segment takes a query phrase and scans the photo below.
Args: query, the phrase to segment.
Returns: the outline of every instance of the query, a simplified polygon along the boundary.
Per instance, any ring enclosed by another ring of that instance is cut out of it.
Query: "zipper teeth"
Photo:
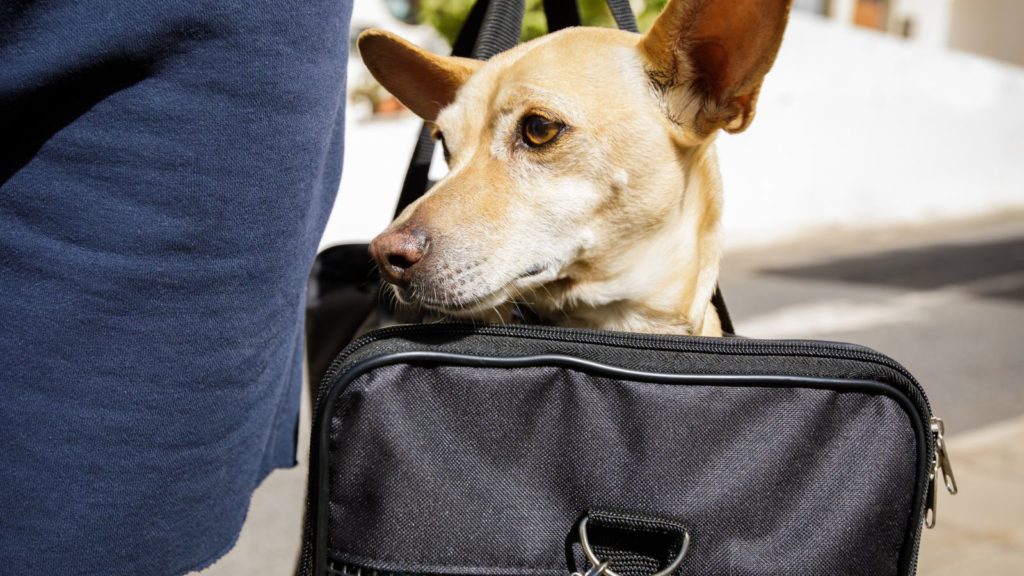
[[[426,334],[470,334],[523,337],[589,344],[622,346],[646,349],[653,347],[665,351],[716,353],[779,354],[825,358],[859,360],[890,368],[909,380],[914,398],[923,403],[927,410],[926,421],[932,413],[931,403],[917,379],[903,366],[885,355],[853,344],[821,341],[781,340],[758,340],[730,339],[685,340],[656,335],[580,330],[532,325],[479,325],[452,323],[399,325],[374,330],[353,341],[341,351],[328,367],[317,387],[313,413],[313,432],[315,438],[321,416],[322,405],[330,386],[350,356],[360,348],[378,340],[411,333]],[[308,509],[304,524],[304,542],[300,572],[304,576],[312,573],[314,559],[312,553],[312,510]],[[920,542],[920,521],[913,530],[915,541],[911,574],[916,573],[916,564]],[[934,442],[927,436],[926,458],[934,459]],[[311,472],[318,465],[316,451],[311,449],[309,460]]]
[[[865,361],[885,366],[898,372],[913,384],[914,390],[931,413],[931,404],[917,379],[901,364],[880,353],[851,344],[816,341],[812,344],[798,340],[755,340],[729,339],[685,340],[652,335],[575,330],[531,325],[479,326],[468,324],[439,324],[435,325],[404,325],[388,327],[371,332],[357,339],[344,349],[328,368],[318,387],[316,405],[320,405],[320,397],[329,383],[337,374],[348,357],[358,349],[380,339],[410,333],[446,334],[451,333],[528,337],[602,345],[623,345],[633,348],[648,348],[654,345],[663,351],[704,352],[708,353],[741,352],[756,354],[774,354],[801,355],[822,358],[851,359]]]
[[[351,564],[333,561],[330,561],[327,570],[328,576],[424,576],[405,573],[384,571],[380,571]]]

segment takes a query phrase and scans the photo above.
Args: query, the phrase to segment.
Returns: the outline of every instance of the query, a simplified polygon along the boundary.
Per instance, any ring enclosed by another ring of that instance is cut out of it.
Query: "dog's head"
[[[395,287],[399,298],[451,313],[473,314],[519,298],[543,308],[627,300],[658,289],[658,282],[679,281],[687,266],[699,267],[701,257],[683,253],[715,251],[711,289],[717,272],[717,241],[699,246],[705,236],[717,234],[719,198],[699,198],[702,188],[718,189],[714,158],[700,155],[717,130],[742,131],[751,121],[761,83],[779,47],[790,0],[672,0],[646,35],[596,28],[570,28],[523,44],[486,62],[430,54],[385,31],[369,30],[359,37],[359,49],[368,68],[381,83],[415,113],[433,123],[449,164],[449,174],[372,241],[371,251],[385,279]],[[645,274],[634,271],[639,260],[647,260]]]

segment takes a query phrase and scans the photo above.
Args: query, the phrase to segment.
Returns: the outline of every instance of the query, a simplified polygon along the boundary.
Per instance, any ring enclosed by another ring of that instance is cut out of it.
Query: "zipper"
[[[944,486],[950,495],[956,495],[958,490],[944,436],[944,422],[939,418],[933,416],[930,420],[930,429],[933,440],[935,451],[929,476],[928,494],[925,512],[925,526],[930,529],[936,525],[938,492],[938,478],[941,473]]]
[[[329,561],[327,567],[327,576],[424,576],[404,573],[381,571],[361,566],[334,561]]]
[[[817,358],[861,361],[889,368],[904,377],[911,385],[903,390],[915,405],[923,409],[923,419],[930,424],[930,434],[926,433],[926,458],[932,463],[925,490],[925,514],[912,530],[914,539],[912,573],[916,572],[922,524],[934,527],[938,472],[942,474],[950,494],[956,494],[956,486],[944,440],[942,420],[933,416],[930,402],[918,380],[902,365],[881,353],[853,344],[834,342],[799,340],[748,340],[740,338],[682,338],[662,335],[610,332],[532,325],[479,325],[456,323],[397,325],[374,330],[354,340],[332,361],[317,387],[313,413],[313,438],[315,443],[318,435],[324,402],[330,392],[331,383],[340,375],[349,357],[359,349],[379,340],[408,335],[475,335],[525,338],[675,352],[802,356]],[[314,570],[312,500],[305,514],[302,557],[300,563],[300,576],[310,576]],[[319,465],[315,444],[310,451],[310,478]]]
[[[751,354],[774,354],[797,355],[825,358],[859,360],[881,365],[896,371],[912,383],[911,398],[927,407],[926,416],[931,417],[931,405],[919,382],[905,367],[885,355],[856,345],[833,342],[797,340],[754,340],[715,338],[685,340],[680,338],[658,335],[593,331],[530,325],[482,325],[448,323],[444,324],[402,325],[387,327],[370,332],[352,342],[332,361],[318,387],[315,407],[319,406],[329,384],[338,374],[349,356],[360,348],[378,340],[407,334],[430,335],[455,334],[471,334],[542,339],[589,344],[609,345],[643,349],[649,349],[653,346],[664,351],[707,353],[737,352]]]

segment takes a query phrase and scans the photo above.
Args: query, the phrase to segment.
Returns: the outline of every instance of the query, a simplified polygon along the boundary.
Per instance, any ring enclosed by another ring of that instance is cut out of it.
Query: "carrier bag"
[[[879,353],[853,344],[647,335],[523,325],[413,324],[371,330],[334,355],[357,333],[396,313],[385,305],[363,245],[347,245],[322,253],[312,278],[307,337],[311,377],[316,383],[305,530],[299,572],[305,576],[399,574],[523,576],[586,574],[590,576],[746,575],[913,575],[923,524],[934,524],[939,482],[954,494],[956,488],[944,446],[941,420],[934,418],[922,388],[903,366]],[[485,58],[515,44],[523,12],[522,2],[477,2],[453,51]],[[397,211],[425,192],[433,143],[422,133]],[[574,2],[544,1],[552,28],[579,23]],[[620,26],[635,27],[626,2],[609,2]],[[714,300],[728,332],[732,329],[720,293]]]
[[[385,573],[415,574],[562,575],[601,568],[605,575],[650,576],[654,574],[820,576],[824,574],[876,576],[913,574],[923,520],[934,521],[937,476],[954,489],[940,428],[917,381],[894,360],[861,346],[826,342],[659,336],[519,325],[500,326],[426,325],[385,328],[362,336],[337,357],[319,386],[314,414],[307,521],[301,574],[323,575]]]

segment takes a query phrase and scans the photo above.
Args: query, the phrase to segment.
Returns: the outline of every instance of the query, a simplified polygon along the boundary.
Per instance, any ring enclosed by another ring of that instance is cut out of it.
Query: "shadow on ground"
[[[930,290],[961,285],[966,291],[984,297],[1024,301],[1024,285],[1017,283],[1007,287],[997,282],[989,283],[984,281],[1024,273],[1024,236],[995,241],[965,244],[941,244],[895,250],[841,258],[814,264],[767,268],[759,271],[764,274],[788,278],[875,285],[916,290]]]

